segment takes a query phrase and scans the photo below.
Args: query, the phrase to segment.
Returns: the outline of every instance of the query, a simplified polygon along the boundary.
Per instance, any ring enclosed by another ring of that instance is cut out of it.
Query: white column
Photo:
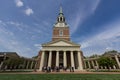
[[[95,60],[96,65],[99,70],[99,65],[97,61]]]
[[[56,66],[59,67],[59,51],[56,51]]]
[[[3,60],[0,65],[0,71],[1,69],[3,64]]]
[[[115,55],[115,59],[120,70],[120,63],[117,55]]]
[[[71,51],[70,55],[71,53],[71,67],[74,67],[75,69],[74,60],[73,51]]]
[[[22,68],[26,69],[26,60],[24,60],[23,64],[24,66]]]
[[[78,58],[78,63],[79,67],[78,68],[79,70],[83,70],[83,66],[82,59],[80,51],[79,50],[77,54]]]
[[[91,63],[92,61],[93,70],[95,68],[94,61],[92,59]]]
[[[49,51],[49,55],[48,62],[48,67],[51,67],[52,59],[52,51]]]
[[[27,64],[27,68],[28,70],[29,66],[30,61],[28,59]]]
[[[63,55],[63,59],[64,67],[67,67],[67,60],[66,55],[66,51],[64,51]]]
[[[103,66],[100,66],[101,69],[103,69]]]
[[[43,65],[44,63],[45,51],[43,51],[41,56],[40,65],[40,66],[39,70],[42,71],[42,67],[45,65]]]
[[[99,66],[98,63],[95,59],[96,66],[100,67]]]
[[[113,69],[116,69],[116,67],[117,66],[113,65]]]
[[[90,70],[91,68],[91,66],[89,60],[88,61],[88,66]]]
[[[104,68],[107,69],[106,65]]]
[[[31,69],[33,69],[33,65],[34,61],[32,61],[31,64]]]
[[[38,62],[37,64],[37,61],[35,61],[34,69],[36,70],[37,66]]]
[[[110,67],[109,65],[109,69],[113,69]]]

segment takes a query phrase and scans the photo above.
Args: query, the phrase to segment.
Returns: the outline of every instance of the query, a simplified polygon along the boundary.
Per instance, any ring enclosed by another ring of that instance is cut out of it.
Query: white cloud
[[[108,28],[100,31],[102,32],[98,33],[95,33],[97,34],[92,37],[88,39],[87,38],[87,43],[95,42],[99,40],[99,41],[102,40],[100,41],[107,40],[118,37],[120,36],[120,26],[119,28],[120,24],[120,20],[116,20],[112,22],[111,22],[108,24],[102,26],[102,27],[106,27]],[[86,44],[86,42],[84,43]],[[114,26],[114,27],[113,28],[113,26]],[[87,47],[88,46],[86,46],[86,47]]]
[[[38,51],[38,52],[42,49],[42,45],[40,44],[34,44],[34,47],[36,47],[36,51]]]
[[[4,48],[7,50],[5,51],[12,52],[16,52],[21,56],[31,57],[35,51],[33,51],[33,50],[29,48],[29,46],[18,40],[17,39],[14,35],[9,35],[3,32],[6,31],[3,29],[1,29],[2,33],[1,31],[0,34],[3,34],[1,35],[0,36],[0,47]],[[10,33],[12,33],[10,31],[6,30],[7,32]],[[2,50],[1,49],[1,51],[2,51]]]
[[[91,8],[93,14],[95,12],[97,8],[100,3],[100,0],[95,0],[97,1],[94,1]]]
[[[80,28],[80,26],[90,15],[94,14],[100,2],[100,0],[93,0],[83,3],[84,5],[79,6],[79,9],[76,14],[73,15],[76,15],[75,18],[70,21],[72,29],[71,32],[71,34],[75,32],[76,31],[79,26]],[[89,4],[89,5],[88,6],[88,4]]]
[[[9,51],[14,52],[12,51],[19,53],[19,55],[27,57],[31,57],[37,55],[38,51],[42,48],[40,44],[34,44],[36,43],[35,40],[40,40],[40,43],[43,43],[46,38],[43,41],[43,39],[46,34],[47,37],[49,33],[43,33],[46,31],[47,27],[44,27],[42,26],[46,26],[50,23],[42,22],[38,24],[34,25],[34,27],[18,22],[14,21],[6,21],[0,20],[0,51]],[[26,40],[30,41],[30,44],[28,41],[26,44]],[[32,40],[31,38],[32,36]],[[41,26],[43,27],[40,27]],[[35,27],[37,28],[34,28]],[[19,34],[20,33],[22,34]]]
[[[30,8],[28,8],[24,11],[27,16],[29,16],[34,13],[32,9]]]
[[[25,25],[24,24],[12,21],[8,21],[7,23],[6,21],[6,24],[10,25],[14,25],[12,26],[15,27],[20,31],[24,31],[22,30],[27,26]]]
[[[40,44],[35,44],[33,45],[39,49],[39,50],[42,49],[42,45]]]
[[[6,51],[11,52],[17,52],[20,56],[31,57],[35,55],[37,55],[38,49],[37,50],[32,48],[31,50],[31,46],[28,45],[30,44],[24,44],[26,43],[22,41],[18,39],[18,38],[17,34],[6,28],[9,27],[11,26],[9,25],[12,25],[11,29],[13,26],[14,30],[15,28],[19,28],[15,26],[24,26],[24,24],[21,24],[17,22],[9,21],[5,22],[1,20],[0,21],[0,51],[4,51],[3,52],[5,51],[8,52]]]
[[[20,7],[24,6],[23,2],[20,0],[15,0],[16,6],[19,7]]]
[[[40,47],[42,45],[40,44],[34,44],[35,47]]]
[[[106,51],[109,51],[113,49],[110,47],[106,47]]]
[[[100,33],[96,33],[96,35],[94,35],[94,36],[90,38],[86,38],[83,42],[80,42],[81,46],[81,47],[87,56],[88,55],[94,53],[98,54],[96,53],[102,53],[106,51],[115,49],[116,50],[120,51],[119,44],[120,46],[120,26],[119,28],[120,24],[120,19],[118,20],[116,20],[112,22],[108,22],[110,23],[102,26],[103,27],[107,27],[107,29],[101,30],[101,32]]]

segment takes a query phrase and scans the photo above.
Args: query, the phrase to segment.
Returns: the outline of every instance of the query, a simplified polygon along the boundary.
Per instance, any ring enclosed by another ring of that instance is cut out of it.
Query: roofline
[[[45,43],[42,44],[42,47],[45,47],[46,45],[49,46],[46,44],[51,44],[55,42],[62,41],[69,42],[75,44],[74,48],[75,47],[80,47],[82,45],[78,44],[74,43],[75,42],[64,40],[65,39],[60,39],[58,40],[52,41]],[[71,47],[73,47],[72,45]]]

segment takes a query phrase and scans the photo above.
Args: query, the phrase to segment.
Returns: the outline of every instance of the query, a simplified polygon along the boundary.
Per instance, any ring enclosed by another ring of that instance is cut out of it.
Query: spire
[[[63,14],[62,6],[60,6],[60,14]]]
[[[63,16],[64,14],[63,15],[62,5],[60,5],[60,7],[59,16]]]

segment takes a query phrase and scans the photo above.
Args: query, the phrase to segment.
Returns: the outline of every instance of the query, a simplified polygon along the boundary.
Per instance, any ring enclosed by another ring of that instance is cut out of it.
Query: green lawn
[[[0,74],[0,80],[120,80],[120,74]]]

